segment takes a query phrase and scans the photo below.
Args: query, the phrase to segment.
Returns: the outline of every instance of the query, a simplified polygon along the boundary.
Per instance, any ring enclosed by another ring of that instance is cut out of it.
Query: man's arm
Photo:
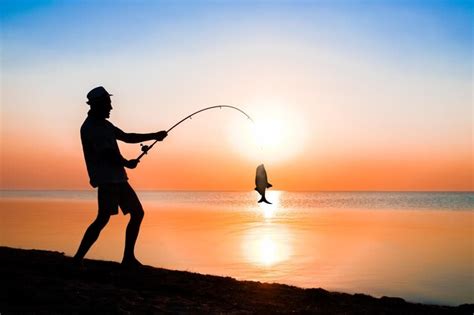
[[[120,128],[115,127],[114,132],[115,130],[115,135],[117,139],[127,143],[137,143],[146,141],[151,140],[156,140],[161,141],[167,136],[167,132],[165,131],[161,131],[154,133],[145,133],[141,134],[135,133],[126,133],[119,129]]]

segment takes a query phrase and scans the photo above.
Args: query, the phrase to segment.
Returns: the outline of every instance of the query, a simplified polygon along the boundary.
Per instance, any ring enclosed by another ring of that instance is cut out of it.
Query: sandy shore
[[[17,313],[138,313],[208,314],[212,313],[239,314],[303,313],[314,314],[473,314],[474,304],[455,307],[409,303],[399,298],[388,297],[376,298],[367,295],[330,292],[322,289],[303,289],[285,285],[236,280],[228,277],[221,277],[149,267],[132,270],[124,270],[118,263],[105,261],[85,260],[83,268],[73,267],[71,258],[57,252],[17,249],[0,247],[1,275],[2,282],[0,300],[0,314]]]

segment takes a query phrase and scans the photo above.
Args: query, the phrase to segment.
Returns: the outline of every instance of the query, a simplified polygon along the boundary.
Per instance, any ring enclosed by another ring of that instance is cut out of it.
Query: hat
[[[110,94],[106,91],[104,87],[100,86],[91,90],[87,95],[88,101],[87,103],[89,104],[92,102],[93,102],[98,99],[102,98],[106,96],[112,96],[112,94]]]

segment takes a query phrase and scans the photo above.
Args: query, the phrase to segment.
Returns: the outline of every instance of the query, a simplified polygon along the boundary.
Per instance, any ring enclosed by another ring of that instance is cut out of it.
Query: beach
[[[350,294],[331,292],[319,288],[303,289],[287,285],[262,283],[249,281],[238,281],[229,277],[220,277],[180,271],[174,271],[146,266],[138,269],[127,270],[115,262],[88,260],[80,267],[73,264],[71,258],[57,252],[32,250],[22,250],[4,247],[0,247],[2,285],[0,291],[0,309],[2,314],[19,313],[51,314],[74,313],[93,313],[142,314],[146,313],[169,314],[355,314],[473,314],[474,304],[455,307],[409,303],[400,298],[390,297],[375,298],[364,294]]]

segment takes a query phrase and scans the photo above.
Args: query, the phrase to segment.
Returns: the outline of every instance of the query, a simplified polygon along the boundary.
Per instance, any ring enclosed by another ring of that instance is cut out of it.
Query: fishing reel
[[[140,144],[141,148],[141,150],[144,154],[148,154],[147,153],[150,148],[150,147],[151,146],[147,145]]]

